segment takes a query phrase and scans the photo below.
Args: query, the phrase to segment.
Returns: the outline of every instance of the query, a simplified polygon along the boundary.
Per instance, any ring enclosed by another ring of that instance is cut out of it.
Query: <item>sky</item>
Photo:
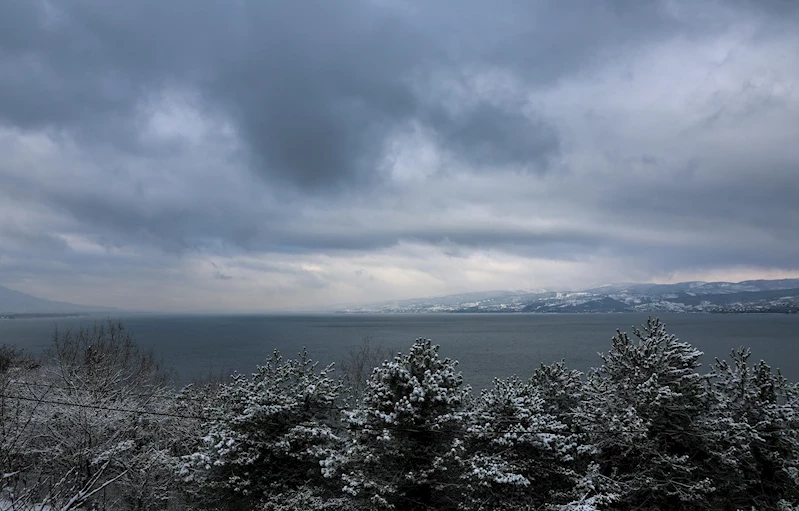
[[[246,312],[312,308],[496,289],[577,289],[609,283],[779,278],[799,275],[799,3],[792,0],[512,0],[360,1],[176,0],[98,1],[0,1],[0,285],[50,299],[141,310]]]

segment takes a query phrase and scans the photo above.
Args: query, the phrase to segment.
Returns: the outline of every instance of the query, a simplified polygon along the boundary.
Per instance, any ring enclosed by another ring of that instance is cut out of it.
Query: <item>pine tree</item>
[[[573,415],[582,400],[583,383],[581,371],[569,370],[565,364],[564,360],[547,365],[542,364],[534,372],[528,383],[543,400],[544,410],[565,424],[571,425],[573,421]]]
[[[789,383],[779,372],[774,373],[764,361],[749,366],[750,350],[741,348],[732,352],[731,363],[717,360],[712,372],[714,395],[716,399],[716,422],[718,426],[720,447],[725,449],[727,463],[731,469],[725,481],[724,500],[741,508],[778,509],[781,502],[799,503],[799,394],[795,384]]]
[[[271,359],[249,378],[241,375],[234,376],[231,382],[221,386],[215,405],[205,412],[212,417],[205,426],[207,432],[198,451],[185,457],[179,473],[185,480],[211,490],[209,497],[211,501],[238,509],[267,501],[280,494],[302,491],[308,486],[324,491],[327,485],[323,478],[322,463],[339,442],[330,422],[339,415],[335,406],[341,384],[327,376],[332,367],[319,371],[304,351],[297,360],[284,361],[276,351]]]
[[[367,509],[454,509],[458,502],[452,491],[458,484],[458,457],[462,450],[463,408],[470,390],[463,386],[461,373],[456,371],[457,362],[439,358],[439,347],[424,339],[417,339],[407,355],[401,354],[375,369],[368,382],[361,408],[349,414],[347,420],[352,431],[351,446],[341,459],[329,459],[330,468],[341,470],[345,493],[350,494]]]
[[[588,434],[601,475],[612,481],[620,493],[613,509],[706,509],[714,487],[710,474],[716,458],[708,423],[710,401],[707,390],[707,377],[698,373],[700,352],[666,332],[665,327],[659,320],[650,318],[642,329],[633,328],[634,340],[625,333],[617,331],[611,350],[602,357],[604,365],[589,375],[585,388],[585,400],[575,417]]]
[[[569,428],[552,413],[559,405],[555,402],[546,403],[539,390],[532,382],[524,383],[514,376],[506,380],[495,380],[493,388],[482,392],[470,414],[470,424],[465,438],[466,456],[464,462],[465,468],[463,477],[465,484],[464,509],[538,509],[558,501],[569,502],[577,477],[572,467],[577,445],[575,436],[570,433]],[[546,388],[555,392],[555,384]]]

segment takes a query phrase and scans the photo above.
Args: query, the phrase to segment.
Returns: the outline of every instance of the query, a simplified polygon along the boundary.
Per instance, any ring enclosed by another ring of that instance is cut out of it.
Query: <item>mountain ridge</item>
[[[467,293],[426,298],[419,298],[346,308],[338,311],[345,313],[498,312],[558,313],[601,312],[710,312],[714,313],[759,312],[799,313],[799,278],[771,280],[760,279],[737,282],[716,282],[690,281],[671,284],[637,283],[612,284],[579,291],[489,291],[481,293]]]
[[[88,313],[111,312],[120,312],[121,310],[115,308],[76,304],[67,302],[55,301],[41,298],[8,288],[0,285],[0,316],[12,316],[30,314],[73,314]]]

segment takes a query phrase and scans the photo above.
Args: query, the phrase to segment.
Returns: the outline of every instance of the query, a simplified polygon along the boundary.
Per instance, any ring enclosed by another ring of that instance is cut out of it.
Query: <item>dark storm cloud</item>
[[[316,191],[337,185],[372,181],[379,169],[386,136],[407,129],[411,121],[420,119],[442,134],[441,142],[456,151],[480,138],[479,158],[521,159],[521,163],[538,161],[554,139],[551,127],[502,108],[481,106],[462,121],[427,114],[426,78],[432,70],[450,67],[455,71],[461,63],[451,62],[437,42],[430,26],[420,26],[398,14],[366,2],[239,2],[235,3],[137,2],[117,5],[113,10],[97,2],[52,3],[31,1],[4,5],[0,33],[4,73],[0,79],[0,115],[6,123],[25,128],[47,127],[66,128],[78,135],[134,151],[144,151],[137,139],[137,107],[161,89],[198,91],[211,108],[221,109],[233,120],[252,156],[255,171]],[[479,134],[462,122],[486,122]],[[512,138],[506,137],[508,119],[518,129]]]
[[[530,228],[508,225],[497,219],[487,219],[474,223],[448,217],[445,203],[430,203],[422,210],[382,217],[373,215],[373,210],[380,207],[368,198],[346,205],[333,198],[320,198],[315,202],[305,202],[303,208],[244,200],[234,196],[210,196],[189,190],[193,194],[156,201],[143,194],[123,187],[113,190],[103,186],[92,188],[63,186],[63,182],[43,183],[24,177],[5,177],[3,193],[24,203],[47,204],[59,217],[75,220],[78,230],[107,251],[126,250],[138,246],[153,246],[169,254],[233,252],[300,254],[313,253],[336,253],[349,254],[387,249],[403,242],[428,244],[450,250],[454,247],[470,250],[498,249],[536,257],[571,259],[590,253],[606,243],[605,234],[579,228],[554,230]],[[40,250],[46,243],[48,250],[69,248],[61,236],[37,232],[34,240],[29,233],[24,240],[29,249]],[[426,221],[418,222],[420,214],[428,217]],[[5,169],[0,162],[0,174]]]
[[[750,180],[732,177],[722,182],[704,183],[673,182],[669,184],[641,184],[622,201],[605,203],[606,211],[615,208],[617,213],[624,215],[619,222],[627,225],[636,224],[640,227],[655,226],[660,230],[672,234],[664,234],[660,243],[647,240],[634,246],[633,252],[642,256],[654,268],[676,269],[688,265],[709,268],[714,266],[735,264],[784,268],[795,267],[799,253],[798,235],[799,215],[799,183],[796,167],[781,169],[772,167],[767,179],[759,179],[755,173]]]
[[[220,240],[230,247],[255,252],[301,253],[312,252],[354,252],[384,249],[405,241],[438,245],[454,245],[475,249],[496,248],[523,251],[530,255],[568,257],[573,250],[583,253],[601,244],[600,236],[588,232],[566,231],[551,232],[517,228],[493,221],[483,225],[454,224],[442,218],[406,225],[393,225],[347,213],[337,202],[325,201],[315,207],[323,210],[337,208],[344,213],[328,214],[324,223],[298,209],[260,207],[254,204],[239,204],[239,209],[229,202],[232,198],[202,207],[180,200],[157,203],[136,195],[111,194],[105,189],[68,189],[58,186],[42,186],[30,181],[7,179],[7,190],[19,199],[49,205],[59,214],[68,216],[98,235],[93,240],[111,250],[141,243],[157,246],[168,253],[205,251],[209,240]],[[26,235],[25,242],[65,249],[63,238],[40,235],[33,239]],[[425,213],[435,215],[435,208],[430,208]]]
[[[555,129],[545,121],[532,119],[521,112],[521,104],[517,110],[503,109],[486,103],[482,103],[462,113],[450,115],[444,113],[433,116],[439,143],[475,166],[506,165],[520,166],[524,169],[542,171],[547,169],[550,158],[556,155],[559,148],[559,139]]]
[[[231,207],[231,197],[219,197],[209,201],[201,196],[162,201],[154,201],[132,190],[125,189],[114,192],[105,186],[90,188],[69,188],[56,183],[41,183],[25,178],[4,178],[5,193],[18,199],[48,205],[58,214],[72,219],[92,233],[98,233],[94,240],[108,248],[118,248],[138,244],[154,245],[167,252],[177,253],[204,248],[204,240],[222,240],[233,246],[246,247],[257,234],[259,223],[269,224],[287,217],[277,215],[268,209],[259,211],[257,218],[253,218],[253,211]],[[0,174],[5,169],[0,163]]]
[[[420,5],[349,0],[341,2],[160,2],[152,0],[109,5],[91,1],[62,3],[40,0],[4,4],[0,32],[4,73],[0,79],[0,119],[22,128],[54,127],[131,151],[147,152],[139,139],[138,108],[159,89],[197,92],[208,108],[221,111],[232,120],[248,148],[255,172],[317,192],[372,183],[379,178],[387,138],[419,122],[435,133],[441,146],[469,163],[485,166],[513,164],[541,172],[559,147],[558,133],[551,124],[525,107],[525,93],[497,103],[481,99],[457,112],[441,112],[436,82],[440,76],[475,94],[469,77],[495,67],[528,84],[550,83],[564,75],[596,65],[613,52],[672,31],[682,25],[658,2],[550,2],[523,4],[516,2],[439,2]]]

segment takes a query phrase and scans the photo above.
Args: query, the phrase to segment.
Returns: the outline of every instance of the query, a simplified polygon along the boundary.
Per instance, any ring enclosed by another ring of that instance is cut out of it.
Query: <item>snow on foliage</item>
[[[323,486],[321,463],[340,440],[329,424],[331,418],[338,415],[334,408],[337,400],[340,384],[329,376],[331,366],[319,371],[304,350],[299,359],[284,361],[277,352],[249,378],[242,375],[234,375],[231,382],[221,385],[214,405],[205,411],[210,418],[203,426],[206,431],[199,449],[183,458],[180,473],[184,480],[223,495],[224,499],[252,505],[277,493],[294,491],[312,481]]]
[[[614,481],[622,491],[615,509],[707,509],[715,488],[709,473],[717,459],[707,431],[708,427],[706,412],[710,405],[707,382],[709,377],[698,373],[700,352],[667,333],[662,322],[650,318],[642,329],[633,328],[634,339],[618,330],[608,354],[601,355],[604,365],[589,374],[585,387],[585,399],[576,414],[578,423],[587,433],[602,474]]]
[[[167,374],[152,354],[141,350],[121,324],[108,321],[91,329],[84,328],[55,334],[51,345],[40,362],[6,372],[12,378],[4,378],[0,408],[3,436],[0,452],[7,467],[21,472],[14,484],[31,499],[47,497],[49,504],[58,509],[93,502],[99,496],[93,491],[102,486],[105,504],[124,507],[154,507],[174,494],[174,479],[169,461],[175,422],[167,416],[132,413],[126,410],[162,413],[167,411],[170,389],[165,383]],[[102,485],[114,480],[113,489]]]
[[[729,464],[726,493],[731,502],[739,502],[743,505],[753,505],[759,509],[779,508],[781,502],[799,502],[799,388],[775,372],[763,361],[750,366],[748,361],[751,354],[748,349],[741,348],[732,352],[730,362],[717,360],[712,370],[712,387],[716,401],[716,423],[723,426],[717,441],[726,452],[725,460],[735,462]]]
[[[417,339],[407,355],[401,354],[375,369],[368,383],[361,408],[348,414],[346,420],[352,431],[351,443],[340,462],[344,492],[369,509],[393,509],[423,506],[435,509],[446,507],[451,495],[449,483],[457,482],[458,457],[462,451],[463,409],[471,389],[464,386],[460,372],[456,371],[456,362],[439,358],[439,347],[424,339]]]
[[[466,470],[462,477],[466,482],[465,509],[502,509],[535,508],[556,501],[573,486],[576,475],[571,467],[576,451],[576,438],[565,424],[548,411],[553,405],[545,402],[536,386],[531,383],[524,383],[514,376],[506,380],[495,380],[493,388],[482,392],[469,415],[469,425],[465,435],[467,455],[464,460]]]

